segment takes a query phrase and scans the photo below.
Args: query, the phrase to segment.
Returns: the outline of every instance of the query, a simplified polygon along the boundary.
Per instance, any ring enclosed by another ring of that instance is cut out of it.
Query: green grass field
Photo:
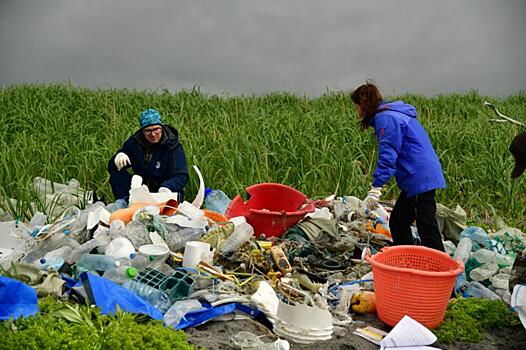
[[[151,92],[120,90],[88,90],[65,85],[19,85],[0,88],[0,185],[4,196],[29,201],[28,185],[36,175],[61,183],[75,177],[85,187],[94,188],[108,200],[113,200],[106,170],[107,162],[128,136],[138,128],[138,114],[149,107],[158,109],[165,121],[178,128],[189,166],[196,164],[203,173],[207,187],[221,189],[231,197],[244,192],[244,187],[261,182],[278,182],[294,187],[312,197],[323,197],[331,194],[365,197],[376,162],[376,145],[372,131],[362,132],[357,126],[357,117],[348,93],[332,91],[316,99],[280,93],[257,97],[208,96],[196,90],[173,93],[162,90]],[[482,105],[483,100],[491,101],[501,112],[522,122],[526,122],[526,92],[505,98],[488,97],[472,92],[465,94],[450,94],[430,98],[416,95],[396,96],[415,106],[442,162],[448,187],[439,193],[438,201],[451,208],[460,203],[474,223],[496,215],[521,229],[526,229],[526,175],[514,181],[508,177],[514,164],[507,147],[520,128],[511,124],[492,123],[487,120],[495,117],[492,110]],[[192,171],[187,198],[194,198],[198,185],[197,176]],[[394,198],[397,194],[396,184],[392,179],[384,198]]]

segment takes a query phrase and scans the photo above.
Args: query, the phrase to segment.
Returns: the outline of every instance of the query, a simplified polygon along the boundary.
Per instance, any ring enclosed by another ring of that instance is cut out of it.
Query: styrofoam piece
[[[278,308],[278,304],[279,300],[276,293],[272,287],[269,283],[265,281],[261,281],[256,292],[250,297],[251,304],[260,309],[267,315],[276,316]]]
[[[206,218],[204,212],[198,208],[194,206],[188,202],[185,201],[178,206],[177,211],[179,213],[188,217],[189,218],[193,219],[200,218]]]
[[[107,246],[105,252],[106,255],[109,255],[117,259],[124,258],[129,258],[130,254],[135,253],[135,249],[131,241],[124,237],[117,237],[110,242]]]
[[[193,170],[197,173],[199,180],[199,187],[198,192],[192,203],[193,206],[200,209],[204,201],[205,193],[205,185],[203,177],[199,169],[196,165],[193,165]]]
[[[332,338],[332,335],[317,336],[313,336],[306,334],[298,334],[279,327],[274,327],[273,330],[275,334],[279,336],[292,341],[299,344],[310,344],[317,341],[328,340]]]
[[[200,229],[205,229],[208,224],[208,222],[205,216],[201,216],[193,219],[183,215],[176,214],[176,215],[171,216],[166,219],[166,223],[175,224],[176,224],[181,227],[195,228]]]
[[[200,261],[206,261],[213,260],[210,257],[210,244],[204,242],[196,241],[191,241],[186,243],[183,258],[182,266],[188,268],[196,268]]]

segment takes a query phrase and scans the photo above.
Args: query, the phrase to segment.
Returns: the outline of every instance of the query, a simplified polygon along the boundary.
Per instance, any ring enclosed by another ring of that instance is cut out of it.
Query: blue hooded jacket
[[[167,124],[163,124],[163,135],[159,144],[153,147],[145,139],[141,129],[125,141],[123,147],[108,161],[108,172],[110,173],[118,171],[114,161],[116,154],[122,152],[129,156],[133,173],[141,176],[151,192],[157,192],[160,187],[165,187],[169,189],[173,192],[177,192],[184,196],[184,189],[189,179],[186,159],[184,151],[182,146],[179,142],[177,129]],[[153,152],[151,159],[148,164],[145,164],[144,153],[146,147],[152,147]]]
[[[406,193],[408,198],[434,189],[445,188],[446,185],[441,165],[425,130],[416,118],[417,114],[414,107],[401,101],[390,102],[384,101],[380,105],[375,116],[370,120],[370,125],[374,127],[376,137],[378,141],[378,162],[373,177],[372,187],[382,187],[394,175],[399,188]]]

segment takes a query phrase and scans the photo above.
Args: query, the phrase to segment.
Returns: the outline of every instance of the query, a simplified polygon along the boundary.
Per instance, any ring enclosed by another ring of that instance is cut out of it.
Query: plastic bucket
[[[374,286],[377,304],[377,312],[379,319],[391,326],[395,326],[405,314],[429,328],[435,328],[443,321],[447,307],[456,278],[465,269],[461,260],[453,260],[448,254],[427,247],[404,245],[384,248],[378,253],[372,256],[366,256],[366,260],[371,264],[374,278]]]

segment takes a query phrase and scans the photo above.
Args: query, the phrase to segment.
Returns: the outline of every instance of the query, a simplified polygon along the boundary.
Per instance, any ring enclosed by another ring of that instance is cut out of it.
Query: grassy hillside
[[[106,168],[108,160],[128,136],[138,128],[138,114],[149,107],[158,109],[165,121],[179,129],[181,141],[185,149],[189,165],[197,164],[202,171],[208,187],[221,189],[232,197],[249,185],[261,182],[280,182],[294,187],[310,196],[345,195],[365,196],[376,161],[376,144],[371,130],[362,133],[358,128],[355,110],[347,93],[333,92],[318,98],[308,98],[282,93],[256,97],[207,96],[197,91],[183,91],[173,95],[167,91],[92,90],[75,88],[67,85],[22,85],[0,88],[0,183],[4,196],[23,199],[32,178],[38,175],[61,183],[75,177],[86,187],[96,187],[108,200],[112,199]],[[430,98],[413,95],[395,96],[416,106],[421,122],[427,130],[443,165],[448,188],[438,194],[438,200],[447,206],[461,205],[475,221],[495,212],[513,224],[525,229],[526,199],[526,175],[512,182],[509,175],[514,163],[508,150],[509,142],[520,129],[510,124],[490,123],[494,112],[481,104],[485,100],[492,102],[505,114],[526,122],[526,92],[506,98],[485,97],[472,92],[467,94],[451,94]],[[191,171],[191,180],[187,190],[189,199],[197,192],[197,177]],[[397,195],[396,184],[391,181],[385,199]]]

